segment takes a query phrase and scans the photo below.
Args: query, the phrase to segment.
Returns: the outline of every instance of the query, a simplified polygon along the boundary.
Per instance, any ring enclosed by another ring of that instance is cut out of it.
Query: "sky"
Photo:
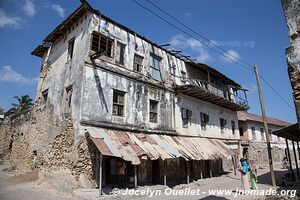
[[[288,76],[285,55],[285,49],[289,44],[288,32],[280,0],[254,0],[250,1],[230,0],[225,1],[215,0],[187,0],[183,1],[165,0],[150,0],[154,3],[215,44],[226,50],[227,54],[251,64],[256,64],[260,73],[293,108],[294,106],[290,82]],[[29,94],[34,100],[41,63],[41,59],[30,54],[37,45],[41,44],[43,39],[61,22],[80,5],[80,0],[0,0],[0,106],[6,110],[10,108],[15,96]],[[254,73],[210,50],[197,40],[200,36],[194,35],[196,39],[174,28],[152,14],[140,7],[131,0],[89,0],[88,2],[96,9],[118,22],[130,28],[158,44],[172,44],[166,48],[174,48],[183,52],[200,62],[205,63],[215,68],[248,89],[249,112],[260,114],[260,106]],[[292,123],[296,122],[296,112],[286,105],[266,84],[262,82],[262,89],[267,115],[281,119]],[[165,19],[170,20],[145,0],[136,0],[141,4],[155,11]]]

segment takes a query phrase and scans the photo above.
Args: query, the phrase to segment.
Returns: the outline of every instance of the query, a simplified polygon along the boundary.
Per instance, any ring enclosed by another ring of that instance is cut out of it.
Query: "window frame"
[[[181,70],[181,77],[180,78],[183,83],[185,83],[187,79],[187,73],[185,71]]]
[[[97,52],[101,50],[101,38],[105,38],[106,40],[105,49],[106,53],[104,55],[108,57],[113,58],[114,46],[114,41],[115,43],[114,39],[111,38],[100,33],[94,31],[91,35],[91,39],[90,50],[95,51],[93,52]],[[110,52],[107,52],[107,51],[109,48],[108,47],[110,41],[111,49],[110,47]],[[99,37],[97,42],[94,41],[94,37]],[[95,46],[93,42],[97,43],[99,44]],[[96,50],[92,48],[97,47],[97,50]],[[109,53],[111,54],[108,54]]]
[[[236,125],[235,121],[233,120],[231,120],[231,126],[232,134],[235,135]]]
[[[257,139],[256,136],[256,130],[254,126],[251,127],[252,140],[255,141]]]
[[[137,72],[142,72],[143,65],[144,57],[140,55],[135,53],[134,55],[133,64],[133,70]],[[136,59],[137,58],[141,58],[141,64],[137,63],[136,61],[135,63]],[[136,70],[136,67],[134,66],[138,66],[139,70]]]
[[[48,101],[49,88],[45,89],[45,90],[41,92],[42,98],[42,104],[46,104]]]
[[[116,64],[123,65],[125,64],[125,52],[126,44],[123,43],[119,41],[117,41],[116,44],[115,51],[115,60]],[[119,60],[116,60],[117,57],[116,56],[118,55],[117,53],[117,49],[119,45],[120,49]]]
[[[206,130],[206,126],[209,121],[209,115],[205,113],[201,112],[200,113],[200,122],[201,128],[202,130]]]
[[[223,118],[219,118],[220,124],[221,133],[224,133],[225,131],[226,126],[227,124],[227,120]]]
[[[160,64],[162,60],[163,59],[159,56],[152,53],[150,53],[150,56],[149,71],[152,78],[153,79],[158,81],[162,81],[161,72],[161,67],[160,65],[162,64]],[[153,70],[154,70],[159,73],[159,80],[158,80],[155,78],[154,78],[153,74]],[[158,70],[156,67],[151,65],[151,61],[154,66],[154,63],[153,60],[154,62],[154,60],[158,61]]]
[[[265,141],[265,133],[264,128],[260,128],[261,137],[261,141]]]
[[[149,102],[149,122],[154,123],[158,123],[158,111],[159,101],[150,99]],[[156,111],[151,109],[152,108],[151,104],[152,106],[152,103],[156,104]],[[151,117],[151,113],[153,116],[153,113],[155,117],[156,116],[154,121],[150,120],[152,119]]]
[[[66,93],[65,104],[66,102],[66,107],[64,108],[69,109],[71,108],[72,99],[73,91],[73,85],[69,85],[69,86],[65,88]]]
[[[72,59],[74,55],[75,40],[75,37],[74,37],[68,41],[68,60],[72,60]]]
[[[113,89],[112,106],[112,115],[115,116],[120,117],[124,117],[125,115],[125,98],[126,92],[125,92],[118,90]],[[118,101],[118,95],[121,95],[123,98],[123,104],[119,102],[118,102],[115,102],[115,96],[116,94],[117,101]],[[118,109],[116,114],[114,111],[115,105]],[[119,108],[122,108],[121,114],[119,114]]]

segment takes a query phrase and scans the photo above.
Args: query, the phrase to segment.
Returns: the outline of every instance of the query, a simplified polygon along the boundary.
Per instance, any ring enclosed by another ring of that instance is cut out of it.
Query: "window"
[[[124,116],[124,107],[125,93],[123,92],[114,90],[113,93],[113,112],[112,114],[116,116]]]
[[[117,42],[116,51],[116,56],[115,60],[117,64],[125,65],[124,64],[124,59],[125,45],[119,42]]]
[[[183,125],[183,127],[187,127],[189,119],[192,117],[192,111],[189,110],[184,108],[181,108],[181,114]]]
[[[200,116],[201,124],[201,128],[202,130],[206,130],[207,121],[208,123],[209,121],[209,115],[205,113],[202,113],[201,111]]]
[[[220,123],[221,133],[224,133],[225,126],[227,125],[227,120],[226,120],[222,118],[220,118]]]
[[[156,80],[160,81],[161,79],[160,68],[160,64],[161,58],[158,58],[160,57],[154,55],[150,55],[150,69],[149,69],[151,77]]]
[[[43,91],[42,94],[42,103],[46,103],[48,98],[48,89],[47,89]]]
[[[72,86],[72,85],[66,88],[66,100],[65,98],[66,102],[66,108],[71,108],[72,93],[72,89],[73,91]]]
[[[133,70],[139,72],[143,71],[142,70],[143,64],[142,65],[143,61],[143,57],[136,54],[134,56]]]
[[[69,40],[68,45],[68,59],[70,59],[71,60],[73,56],[74,45],[75,39],[76,38],[71,38],[73,39]]]
[[[235,134],[235,121],[231,121],[231,124],[232,134]]]
[[[256,138],[255,127],[251,127],[252,139],[253,141],[257,139]]]
[[[264,129],[262,128],[260,128],[261,137],[261,141],[265,141],[264,133]]]
[[[158,114],[158,102],[153,100],[150,100],[150,122],[155,123],[159,122],[158,121],[157,119],[158,117],[157,118]]]
[[[91,50],[98,52],[99,51],[105,53],[103,54],[109,57],[112,57],[112,50],[113,40],[105,36],[95,33],[92,34],[92,39]]]
[[[239,131],[241,137],[242,136],[244,135],[243,127],[239,127]]]
[[[187,76],[186,78],[186,72],[185,71],[181,71],[181,81],[185,83],[186,81]]]

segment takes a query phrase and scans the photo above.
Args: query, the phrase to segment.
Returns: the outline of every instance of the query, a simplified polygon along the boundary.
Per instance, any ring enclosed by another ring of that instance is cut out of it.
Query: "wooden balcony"
[[[185,83],[181,85],[175,85],[175,89],[176,93],[180,93],[194,97],[204,101],[206,101],[219,106],[235,111],[239,111],[248,110],[249,106],[247,101],[245,92],[243,89],[242,91],[245,95],[245,99],[242,98],[237,95],[238,91],[233,89],[231,93],[228,87],[222,88],[210,82],[201,80],[196,80],[186,79]]]

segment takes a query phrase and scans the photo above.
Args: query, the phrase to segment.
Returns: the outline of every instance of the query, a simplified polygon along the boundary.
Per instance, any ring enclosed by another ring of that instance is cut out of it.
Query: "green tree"
[[[5,114],[5,113],[4,109],[0,106],[0,114]]]
[[[13,103],[12,106],[17,109],[15,110],[18,112],[20,112],[29,108],[33,105],[32,101],[33,101],[29,95],[20,95],[22,96],[17,96],[13,97],[17,100],[17,103]]]

